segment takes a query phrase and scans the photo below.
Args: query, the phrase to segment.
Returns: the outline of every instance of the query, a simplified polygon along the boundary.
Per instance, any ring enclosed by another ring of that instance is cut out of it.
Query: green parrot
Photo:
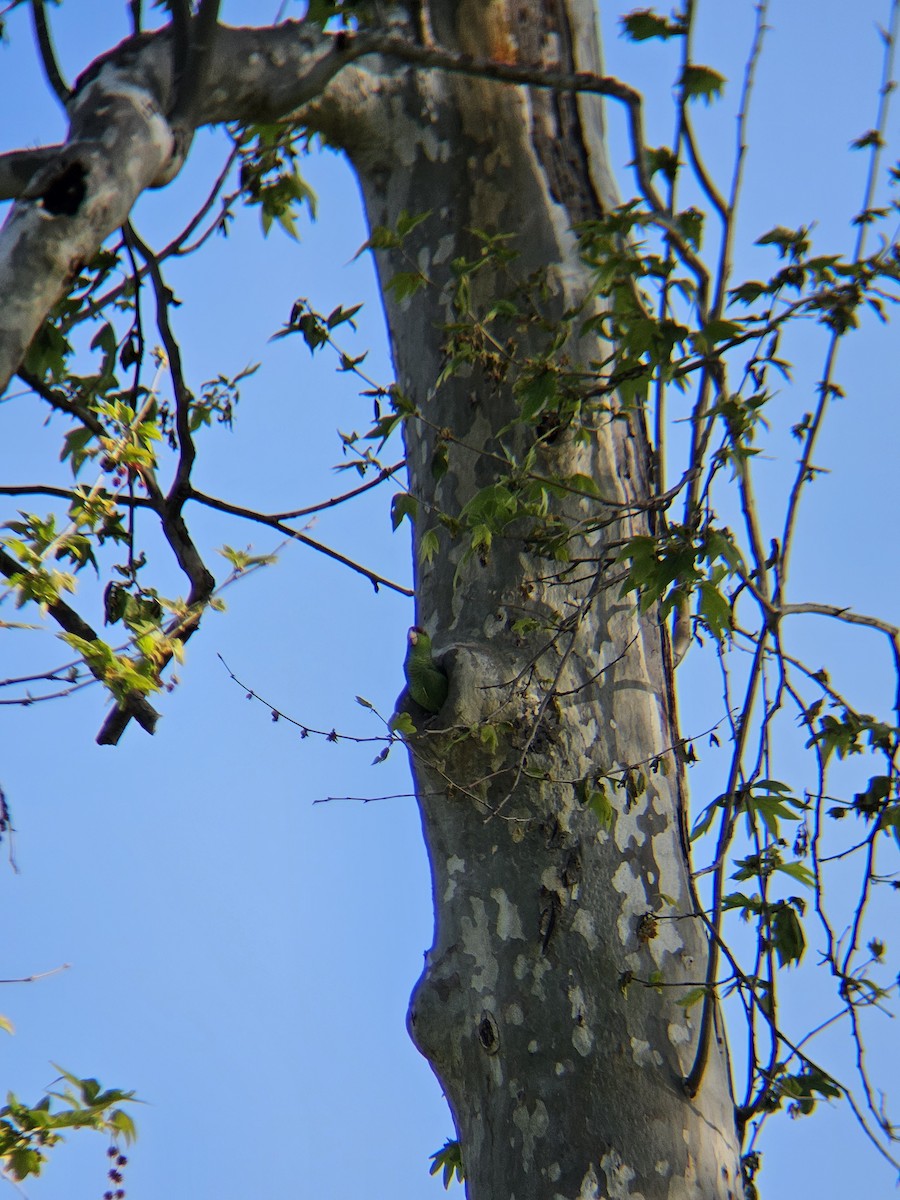
[[[431,639],[423,628],[414,625],[408,632],[408,649],[404,665],[404,671],[410,695],[421,708],[430,713],[437,713],[445,702],[448,694],[448,680],[445,671],[433,658]]]

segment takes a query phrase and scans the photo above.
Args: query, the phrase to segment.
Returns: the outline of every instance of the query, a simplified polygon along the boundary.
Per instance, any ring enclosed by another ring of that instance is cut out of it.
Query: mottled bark
[[[539,274],[548,321],[581,303],[591,283],[570,227],[615,203],[605,157],[600,100],[429,71],[371,56],[343,68],[331,41],[296,26],[270,32],[220,31],[201,121],[247,119],[291,110],[334,81],[308,111],[309,121],[346,149],[357,171],[371,225],[395,226],[400,212],[431,213],[397,252],[378,253],[399,386],[421,410],[406,426],[411,490],[421,503],[416,528],[417,622],[426,627],[450,674],[448,703],[429,721],[420,713],[411,751],[433,879],[437,932],[408,1014],[410,1029],[447,1093],[463,1146],[469,1196],[482,1200],[615,1197],[727,1200],[743,1196],[726,1048],[716,1037],[698,1094],[689,1098],[682,1084],[695,1059],[699,1007],[686,1011],[677,1001],[705,976],[707,941],[691,884],[684,830],[684,786],[665,635],[652,613],[642,623],[611,581],[615,542],[646,529],[651,460],[644,430],[634,413],[598,413],[590,440],[578,445],[563,433],[541,450],[542,474],[590,474],[609,505],[610,524],[577,547],[586,565],[563,574],[513,526],[481,557],[441,530],[441,551],[427,564],[417,552],[438,511],[453,515],[497,475],[501,444],[522,455],[534,433],[517,419],[511,374],[499,381],[477,366],[440,384],[455,258],[480,252],[472,229],[515,236],[515,275]],[[167,121],[171,71],[164,37],[142,39],[94,71],[73,100],[73,138],[13,209],[0,246],[0,285],[20,309],[2,314],[0,391],[72,270],[123,220],[142,188],[163,183],[180,165]],[[501,61],[598,71],[598,46],[592,0],[441,0],[391,31]],[[615,791],[610,830],[583,804],[579,782],[657,760],[644,792]],[[411,260],[429,277],[430,284],[399,304],[387,285]],[[518,363],[542,348],[540,329],[512,329]],[[573,338],[564,350],[573,365],[589,369],[597,344]],[[60,167],[72,173],[61,215],[46,198]],[[594,502],[574,496],[552,502],[566,519],[596,511]],[[486,270],[473,278],[474,303],[485,303],[502,284]],[[449,470],[436,484],[431,461],[439,435],[449,444]],[[539,616],[551,632],[519,633],[514,622]]]
[[[413,739],[412,758],[433,874],[437,934],[410,1006],[409,1029],[443,1084],[456,1120],[472,1197],[736,1197],[742,1194],[726,1048],[716,1040],[698,1096],[690,1100],[681,1084],[695,1057],[700,1005],[687,1012],[677,1001],[705,976],[707,935],[695,911],[683,827],[683,781],[664,634],[653,615],[638,624],[632,603],[603,583],[604,544],[646,530],[646,519],[637,508],[580,550],[599,565],[551,580],[559,565],[532,552],[516,533],[496,540],[483,562],[441,530],[441,550],[429,565],[417,561],[417,621],[428,629],[451,677],[448,703]],[[369,125],[352,152],[371,224],[393,227],[401,210],[431,213],[397,252],[378,256],[382,285],[415,262],[433,283],[399,304],[384,290],[399,383],[424,416],[406,426],[411,487],[420,504],[416,541],[435,525],[434,508],[453,515],[496,475],[501,443],[524,450],[528,431],[499,433],[517,416],[508,381],[498,386],[479,369],[434,386],[443,366],[454,258],[476,256],[480,245],[466,230],[515,234],[515,274],[545,273],[548,315],[580,303],[590,283],[570,227],[613,203],[598,99],[511,88],[493,83],[406,70],[365,84]],[[599,72],[592,3],[484,4],[431,5],[439,42],[477,55]],[[544,474],[590,473],[604,498],[642,501],[649,495],[649,452],[640,420],[621,415],[601,417],[589,448],[561,440],[543,455]],[[578,781],[660,755],[665,765],[640,796],[614,795],[615,819],[610,833],[579,803]],[[531,666],[545,636],[517,637],[513,622],[534,612],[563,625],[592,592],[588,615]],[[449,434],[449,470],[435,486],[431,460],[440,431]],[[495,751],[463,732],[493,724],[500,738]],[[489,298],[497,279],[482,273],[472,282],[481,303]],[[600,357],[596,345],[568,345],[574,363]],[[521,360],[540,346],[518,331],[515,354]],[[657,971],[667,986],[657,990],[624,980],[650,978]],[[579,501],[561,504],[567,516],[579,515]],[[556,693],[536,723],[557,672]]]

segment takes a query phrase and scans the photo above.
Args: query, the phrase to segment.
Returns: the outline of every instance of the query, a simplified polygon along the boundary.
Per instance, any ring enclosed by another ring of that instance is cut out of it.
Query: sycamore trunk
[[[700,1005],[687,1010],[677,1001],[705,977],[707,941],[690,880],[684,825],[685,799],[666,635],[654,613],[640,622],[615,583],[617,545],[646,529],[652,459],[641,420],[634,412],[598,412],[591,436],[579,444],[563,431],[545,440],[534,470],[549,477],[588,473],[610,505],[607,524],[569,547],[580,564],[566,567],[535,545],[533,528],[517,521],[472,553],[468,501],[505,475],[509,454],[521,460],[537,433],[517,420],[516,374],[547,346],[548,329],[584,300],[591,283],[571,229],[614,204],[599,101],[382,64],[356,71],[359,119],[341,128],[360,182],[371,227],[396,228],[402,214],[427,215],[398,246],[378,253],[399,388],[417,414],[405,422],[411,492],[419,502],[415,527],[417,622],[428,631],[450,677],[448,701],[436,716],[418,722],[409,744],[433,875],[436,935],[409,1009],[409,1029],[445,1089],[461,1141],[469,1196],[485,1200],[537,1197],[737,1197],[743,1195],[726,1047],[717,1028],[699,1094],[690,1099],[681,1083],[695,1061]],[[574,70],[600,70],[592,3],[462,3],[431,4],[430,30],[440,44],[480,56]],[[479,342],[469,363],[445,379],[453,323],[479,318],[517,282],[526,283],[539,320],[509,322],[506,341]],[[460,261],[483,257],[484,235],[503,235],[513,258],[502,268],[491,260],[471,277],[465,315],[453,301]],[[630,786],[607,790],[613,811],[606,825],[584,801],[598,777],[612,775]],[[572,336],[560,351],[573,371],[600,357],[596,338]],[[571,523],[598,511],[576,495],[554,500],[549,513]],[[418,270],[428,281],[409,297],[391,280]]]

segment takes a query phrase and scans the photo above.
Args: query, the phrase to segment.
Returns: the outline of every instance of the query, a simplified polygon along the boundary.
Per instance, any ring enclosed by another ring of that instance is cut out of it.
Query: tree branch
[[[63,149],[62,145],[51,145],[39,148],[13,151],[0,155],[0,202],[16,199],[22,195],[31,179],[37,172],[56,160]]]
[[[177,83],[177,95],[172,114],[173,123],[185,127],[192,133],[195,126],[195,116],[200,106],[200,101],[209,77],[217,27],[220,0],[201,0],[197,14],[190,21],[189,27],[187,56],[183,73]]]
[[[48,613],[64,631],[75,635],[87,641],[92,642],[99,640],[96,632],[78,613],[62,600],[58,599],[47,606]],[[140,693],[131,692],[124,703],[124,707],[116,710],[123,714],[127,713],[126,722],[133,716],[148,733],[152,734],[160,715]],[[28,568],[0,549],[0,573],[7,578],[28,573]],[[98,680],[103,681],[102,673],[85,663]]]
[[[369,580],[377,591],[379,587],[384,586],[402,595],[410,597],[414,595],[413,590],[384,577],[301,532],[283,524],[277,517],[270,516],[223,501],[191,488],[188,498],[217,510],[272,527],[288,537],[312,548],[342,564]]]
[[[79,421],[97,437],[106,436],[106,429],[92,411],[45,383],[36,375],[24,368],[17,370],[17,376],[39,396],[53,408]]]
[[[71,95],[71,89],[62,76],[57,60],[46,15],[44,0],[32,0],[31,8],[34,31],[42,63],[47,80],[63,107],[66,107]]]

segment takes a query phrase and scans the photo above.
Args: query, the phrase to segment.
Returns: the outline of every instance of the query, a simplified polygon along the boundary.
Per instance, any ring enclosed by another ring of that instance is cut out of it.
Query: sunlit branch
[[[807,614],[812,614],[830,617],[843,622],[871,628],[884,634],[893,641],[900,638],[900,626],[866,614],[860,614],[847,607],[810,602],[783,604],[778,611],[784,616]]]
[[[58,599],[46,606],[49,614],[64,631],[75,635],[87,642],[98,641],[98,635],[91,626],[80,617],[78,613],[62,600]],[[128,700],[129,712],[147,732],[152,734],[160,714],[153,708],[144,696],[134,693]],[[0,548],[0,573],[8,579],[28,572],[26,568]],[[94,669],[87,663],[88,668],[98,679],[103,680],[103,674],[100,668]]]
[[[356,488],[327,500],[296,510],[284,512],[269,514],[270,520],[283,521],[308,516],[339,505],[364,493],[376,487],[394,475],[405,466],[405,458],[389,467],[382,468],[374,478]]]
[[[724,223],[728,221],[728,208],[724,200],[700,157],[695,138],[689,112],[685,111],[683,130],[684,139],[692,169],[705,194]]]
[[[32,983],[58,974],[71,968],[71,964],[64,963],[56,967],[42,972],[36,973],[23,977],[0,979],[0,984],[25,984]]]
[[[733,241],[736,230],[736,218],[747,151],[747,126],[757,70],[767,27],[765,23],[768,9],[768,0],[761,0],[755,6],[756,18],[752,42],[745,68],[736,127],[736,146],[734,167],[727,207],[728,217],[723,233],[716,276],[716,288],[711,313],[713,319],[720,317],[723,309],[730,277]]]
[[[379,587],[383,586],[411,598],[414,594],[412,589],[396,583],[360,564],[300,531],[291,528],[277,518],[218,499],[191,487],[188,498],[213,509],[234,515],[276,529],[286,537],[308,546],[333,559],[369,580],[377,591]]]

